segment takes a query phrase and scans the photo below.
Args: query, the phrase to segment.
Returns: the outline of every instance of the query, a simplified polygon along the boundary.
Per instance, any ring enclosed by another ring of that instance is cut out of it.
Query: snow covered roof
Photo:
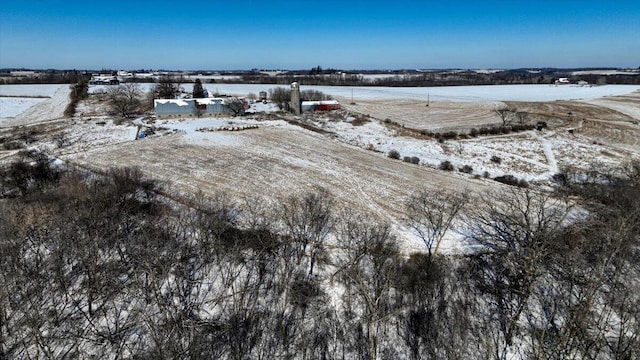
[[[219,103],[223,101],[223,99],[221,98],[198,98],[194,99],[191,99],[197,101],[198,104],[205,104],[207,105],[213,103]]]
[[[302,105],[339,105],[339,102],[336,100],[327,100],[323,101],[302,101]]]
[[[225,99],[219,98],[197,98],[195,99],[154,99],[154,105],[161,104],[166,104],[170,103],[175,104],[179,106],[188,106],[192,102],[196,101],[198,104],[207,105],[214,103],[220,103]]]
[[[155,99],[154,102],[154,106],[158,104],[168,104],[170,103],[175,104],[179,106],[187,106],[189,105],[188,102],[183,99]]]

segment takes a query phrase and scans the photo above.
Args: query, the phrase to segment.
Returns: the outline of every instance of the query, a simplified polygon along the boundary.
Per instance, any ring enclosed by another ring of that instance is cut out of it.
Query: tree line
[[[295,194],[275,203],[254,198],[232,199],[222,194],[175,198],[137,168],[114,168],[102,174],[51,166],[46,156],[32,151],[21,154],[24,158],[2,167],[0,176],[0,358],[99,358],[350,359],[505,359],[638,358],[640,346],[639,243],[640,229],[640,164],[632,164],[615,173],[608,170],[579,175],[563,172],[558,190],[552,194],[513,188],[478,198],[443,192],[419,191],[406,199],[406,223],[424,243],[426,252],[407,256],[400,250],[391,226],[350,208],[341,208],[327,192]],[[446,231],[454,228],[465,235],[471,253],[455,256],[443,255],[440,246]]]

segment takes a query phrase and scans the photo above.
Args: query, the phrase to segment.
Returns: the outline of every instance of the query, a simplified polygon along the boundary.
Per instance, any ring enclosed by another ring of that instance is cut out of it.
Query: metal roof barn
[[[200,99],[158,99],[154,100],[154,108],[157,115],[205,115],[229,113],[231,112],[229,108],[223,104],[224,99],[220,98],[204,98]]]

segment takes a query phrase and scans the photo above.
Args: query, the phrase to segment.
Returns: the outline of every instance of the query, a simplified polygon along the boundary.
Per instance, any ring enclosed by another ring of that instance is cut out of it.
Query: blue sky
[[[325,68],[357,69],[442,68],[591,67],[640,67],[640,1],[392,1],[181,1],[25,1],[1,0],[0,5],[0,67],[100,69],[104,68],[119,69],[305,69],[319,65]]]

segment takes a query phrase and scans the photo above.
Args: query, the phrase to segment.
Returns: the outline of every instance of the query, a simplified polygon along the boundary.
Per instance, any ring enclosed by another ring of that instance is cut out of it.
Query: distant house
[[[570,84],[570,82],[568,78],[560,78],[555,81],[556,86],[557,85],[565,85]]]
[[[224,98],[202,98],[198,99],[154,99],[154,110],[157,115],[209,115],[216,114],[231,113],[230,109],[224,104]]]
[[[302,101],[301,106],[303,112],[310,111],[325,111],[336,110],[340,109],[340,103],[336,100],[327,100],[323,101]]]
[[[119,85],[120,83],[119,79],[115,76],[107,75],[93,75],[89,82],[90,85]]]

